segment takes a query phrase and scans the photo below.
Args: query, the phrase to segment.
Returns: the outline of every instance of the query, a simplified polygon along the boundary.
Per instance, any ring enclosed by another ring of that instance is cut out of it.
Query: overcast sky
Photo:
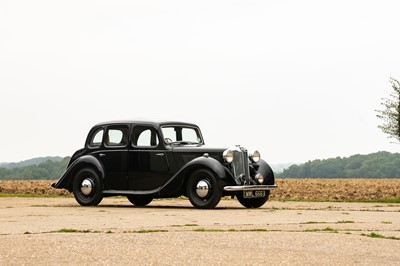
[[[181,120],[196,123],[201,128],[207,144],[222,147],[238,144],[260,150],[262,157],[271,163],[302,162],[315,159],[371,153],[383,150],[394,152],[400,151],[400,146],[392,143],[377,127],[381,122],[375,116],[382,97],[387,97],[391,91],[389,77],[400,78],[400,46],[399,21],[400,1],[353,1],[349,0],[321,1],[248,1],[186,1],[85,1],[1,0],[0,5],[0,88],[1,94],[0,117],[0,162],[15,162],[35,157],[52,155],[67,156],[83,146],[88,130],[95,124],[102,121],[139,118]]]

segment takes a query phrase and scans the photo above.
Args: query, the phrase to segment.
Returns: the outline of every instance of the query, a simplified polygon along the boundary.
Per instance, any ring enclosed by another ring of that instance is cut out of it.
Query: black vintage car
[[[57,183],[52,184],[53,188],[66,189],[73,193],[78,203],[83,206],[98,205],[105,196],[125,195],[133,205],[144,206],[148,204],[155,198],[163,198],[187,196],[194,207],[201,208],[214,208],[219,202],[222,196],[236,196],[240,203],[247,208],[256,208],[261,206],[268,200],[270,190],[276,188],[273,172],[268,164],[260,158],[260,154],[257,150],[251,153],[241,146],[225,149],[212,148],[206,147],[199,127],[192,123],[172,122],[116,121],[97,124],[89,131],[84,148],[79,150],[74,153],[65,172]]]

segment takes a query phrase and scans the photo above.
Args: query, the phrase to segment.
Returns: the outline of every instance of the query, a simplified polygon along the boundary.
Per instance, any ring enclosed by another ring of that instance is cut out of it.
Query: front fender
[[[264,160],[260,159],[260,161],[255,165],[257,166],[255,170],[256,174],[258,173],[264,176],[264,180],[263,184],[266,185],[274,185],[275,183],[273,170],[271,168]]]
[[[226,171],[224,166],[220,162],[215,159],[211,157],[202,156],[194,159],[181,168],[160,190],[160,194],[180,194],[181,191],[184,191],[185,188],[183,187],[187,178],[191,173],[197,169],[208,169],[213,172],[218,179],[226,179]]]
[[[58,182],[52,184],[52,187],[57,188],[64,188],[70,190],[68,191],[72,191],[72,186],[73,180],[77,172],[83,168],[88,167],[92,167],[99,174],[101,179],[104,179],[105,174],[103,165],[101,163],[97,158],[92,155],[87,155],[80,157],[77,159],[71,164],[68,167],[64,173],[58,181]]]
[[[194,159],[185,165],[178,173],[194,167],[203,167],[208,168],[213,171],[217,178],[223,179],[226,178],[226,174],[225,167],[217,160],[211,157],[202,156]]]

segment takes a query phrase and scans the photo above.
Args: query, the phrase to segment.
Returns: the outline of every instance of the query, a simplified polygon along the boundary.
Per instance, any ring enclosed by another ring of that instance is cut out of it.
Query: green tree
[[[61,177],[61,176],[66,169],[70,159],[70,157],[66,157],[60,161],[56,161],[48,160],[42,162],[38,164],[34,164],[26,166],[17,166],[9,168],[0,167],[0,180],[33,180],[37,179],[46,180],[55,180]],[[37,159],[33,159],[29,161],[33,161]]]
[[[385,108],[382,110],[375,110],[378,112],[377,117],[383,120],[383,124],[378,126],[384,133],[389,135],[389,138],[393,138],[400,142],[400,82],[394,78],[390,78],[390,82],[393,90],[388,98],[382,98],[383,102],[380,104]]]
[[[277,177],[300,178],[400,178],[400,153],[382,152],[384,151],[366,155],[354,155],[349,157],[339,158],[341,157],[319,160],[309,161],[300,165],[292,165],[281,173],[276,175]]]

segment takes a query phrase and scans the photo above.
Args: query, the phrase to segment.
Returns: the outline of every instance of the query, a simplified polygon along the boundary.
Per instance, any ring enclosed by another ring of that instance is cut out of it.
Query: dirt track
[[[0,198],[0,257],[1,265],[98,264],[108,264],[185,265],[189,264],[204,265],[216,264],[221,265],[302,265],[306,264],[317,265],[398,265],[400,258],[400,204],[348,203],[268,202],[262,209],[244,209],[234,200],[223,200],[215,210],[198,210],[193,208],[187,200],[156,200],[144,208],[133,207],[126,199],[122,198],[107,198],[97,207],[80,207],[73,198]],[[373,232],[384,238],[371,238]]]

